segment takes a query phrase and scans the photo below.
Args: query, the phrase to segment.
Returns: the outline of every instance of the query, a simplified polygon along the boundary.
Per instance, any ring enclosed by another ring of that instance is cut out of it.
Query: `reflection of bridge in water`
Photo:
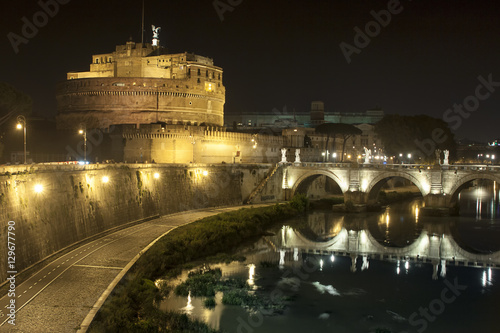
[[[489,268],[500,267],[500,251],[489,254],[479,254],[470,252],[462,248],[453,238],[449,230],[444,230],[432,224],[427,224],[412,244],[404,247],[391,247],[380,244],[370,232],[366,223],[358,228],[347,228],[340,223],[335,226],[336,232],[335,236],[324,241],[313,241],[300,232],[288,226],[283,226],[278,234],[266,238],[280,254],[280,264],[284,264],[287,252],[291,252],[295,262],[299,257],[299,253],[326,255],[334,255],[349,256],[351,260],[351,271],[356,272],[358,258],[361,257],[362,261],[361,270],[368,269],[370,259],[376,259],[394,262],[399,275],[400,266],[408,268],[410,263],[428,263],[433,265],[433,279],[437,279],[438,272],[442,277],[446,276],[446,266],[450,265]]]

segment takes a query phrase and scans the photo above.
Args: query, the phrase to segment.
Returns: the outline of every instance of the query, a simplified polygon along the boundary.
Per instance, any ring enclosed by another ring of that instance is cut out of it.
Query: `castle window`
[[[201,75],[201,71],[202,70],[198,69],[197,74],[200,75]],[[199,81],[199,80],[198,79],[198,81]]]
[[[96,65],[97,64],[99,63],[99,59],[97,57],[95,60]]]
[[[206,73],[206,77],[209,77],[209,73],[207,69]]]
[[[220,80],[221,79],[220,72],[218,75],[218,80]]]
[[[200,79],[198,77],[197,81],[198,85],[200,83]]]

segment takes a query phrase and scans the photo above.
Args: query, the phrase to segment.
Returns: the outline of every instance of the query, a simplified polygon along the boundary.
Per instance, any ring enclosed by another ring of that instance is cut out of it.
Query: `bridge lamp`
[[[412,157],[412,154],[408,154],[407,157],[410,158]]]
[[[401,153],[400,152],[399,157],[402,157],[404,155]]]
[[[39,193],[43,192],[43,185],[39,184],[36,184],[34,188],[35,193]]]
[[[495,159],[495,155],[491,155],[491,159],[494,160]]]

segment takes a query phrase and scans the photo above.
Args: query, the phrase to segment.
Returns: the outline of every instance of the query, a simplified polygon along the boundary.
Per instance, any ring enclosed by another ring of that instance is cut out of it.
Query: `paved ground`
[[[12,298],[7,295],[0,299],[0,332],[22,332],[31,333],[54,332],[75,332],[79,329],[82,322],[101,295],[115,278],[136,255],[159,236],[177,226],[191,222],[203,217],[238,209],[243,206],[192,211],[165,216],[130,227],[105,236],[83,245],[53,261],[44,268],[16,287],[15,294],[16,315],[15,327],[7,322],[8,305]]]

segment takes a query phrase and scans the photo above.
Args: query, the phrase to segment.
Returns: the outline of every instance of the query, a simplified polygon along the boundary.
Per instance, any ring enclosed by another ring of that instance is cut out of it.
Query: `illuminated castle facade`
[[[138,124],[161,123],[169,124],[223,126],[224,119],[225,88],[223,84],[223,69],[215,66],[212,59],[187,52],[173,54],[169,54],[165,48],[147,43],[137,43],[129,41],[124,45],[116,46],[116,50],[112,53],[93,55],[89,72],[67,72],[67,80],[57,85],[58,128],[73,128],[84,122],[88,128],[105,128],[117,124]]]

